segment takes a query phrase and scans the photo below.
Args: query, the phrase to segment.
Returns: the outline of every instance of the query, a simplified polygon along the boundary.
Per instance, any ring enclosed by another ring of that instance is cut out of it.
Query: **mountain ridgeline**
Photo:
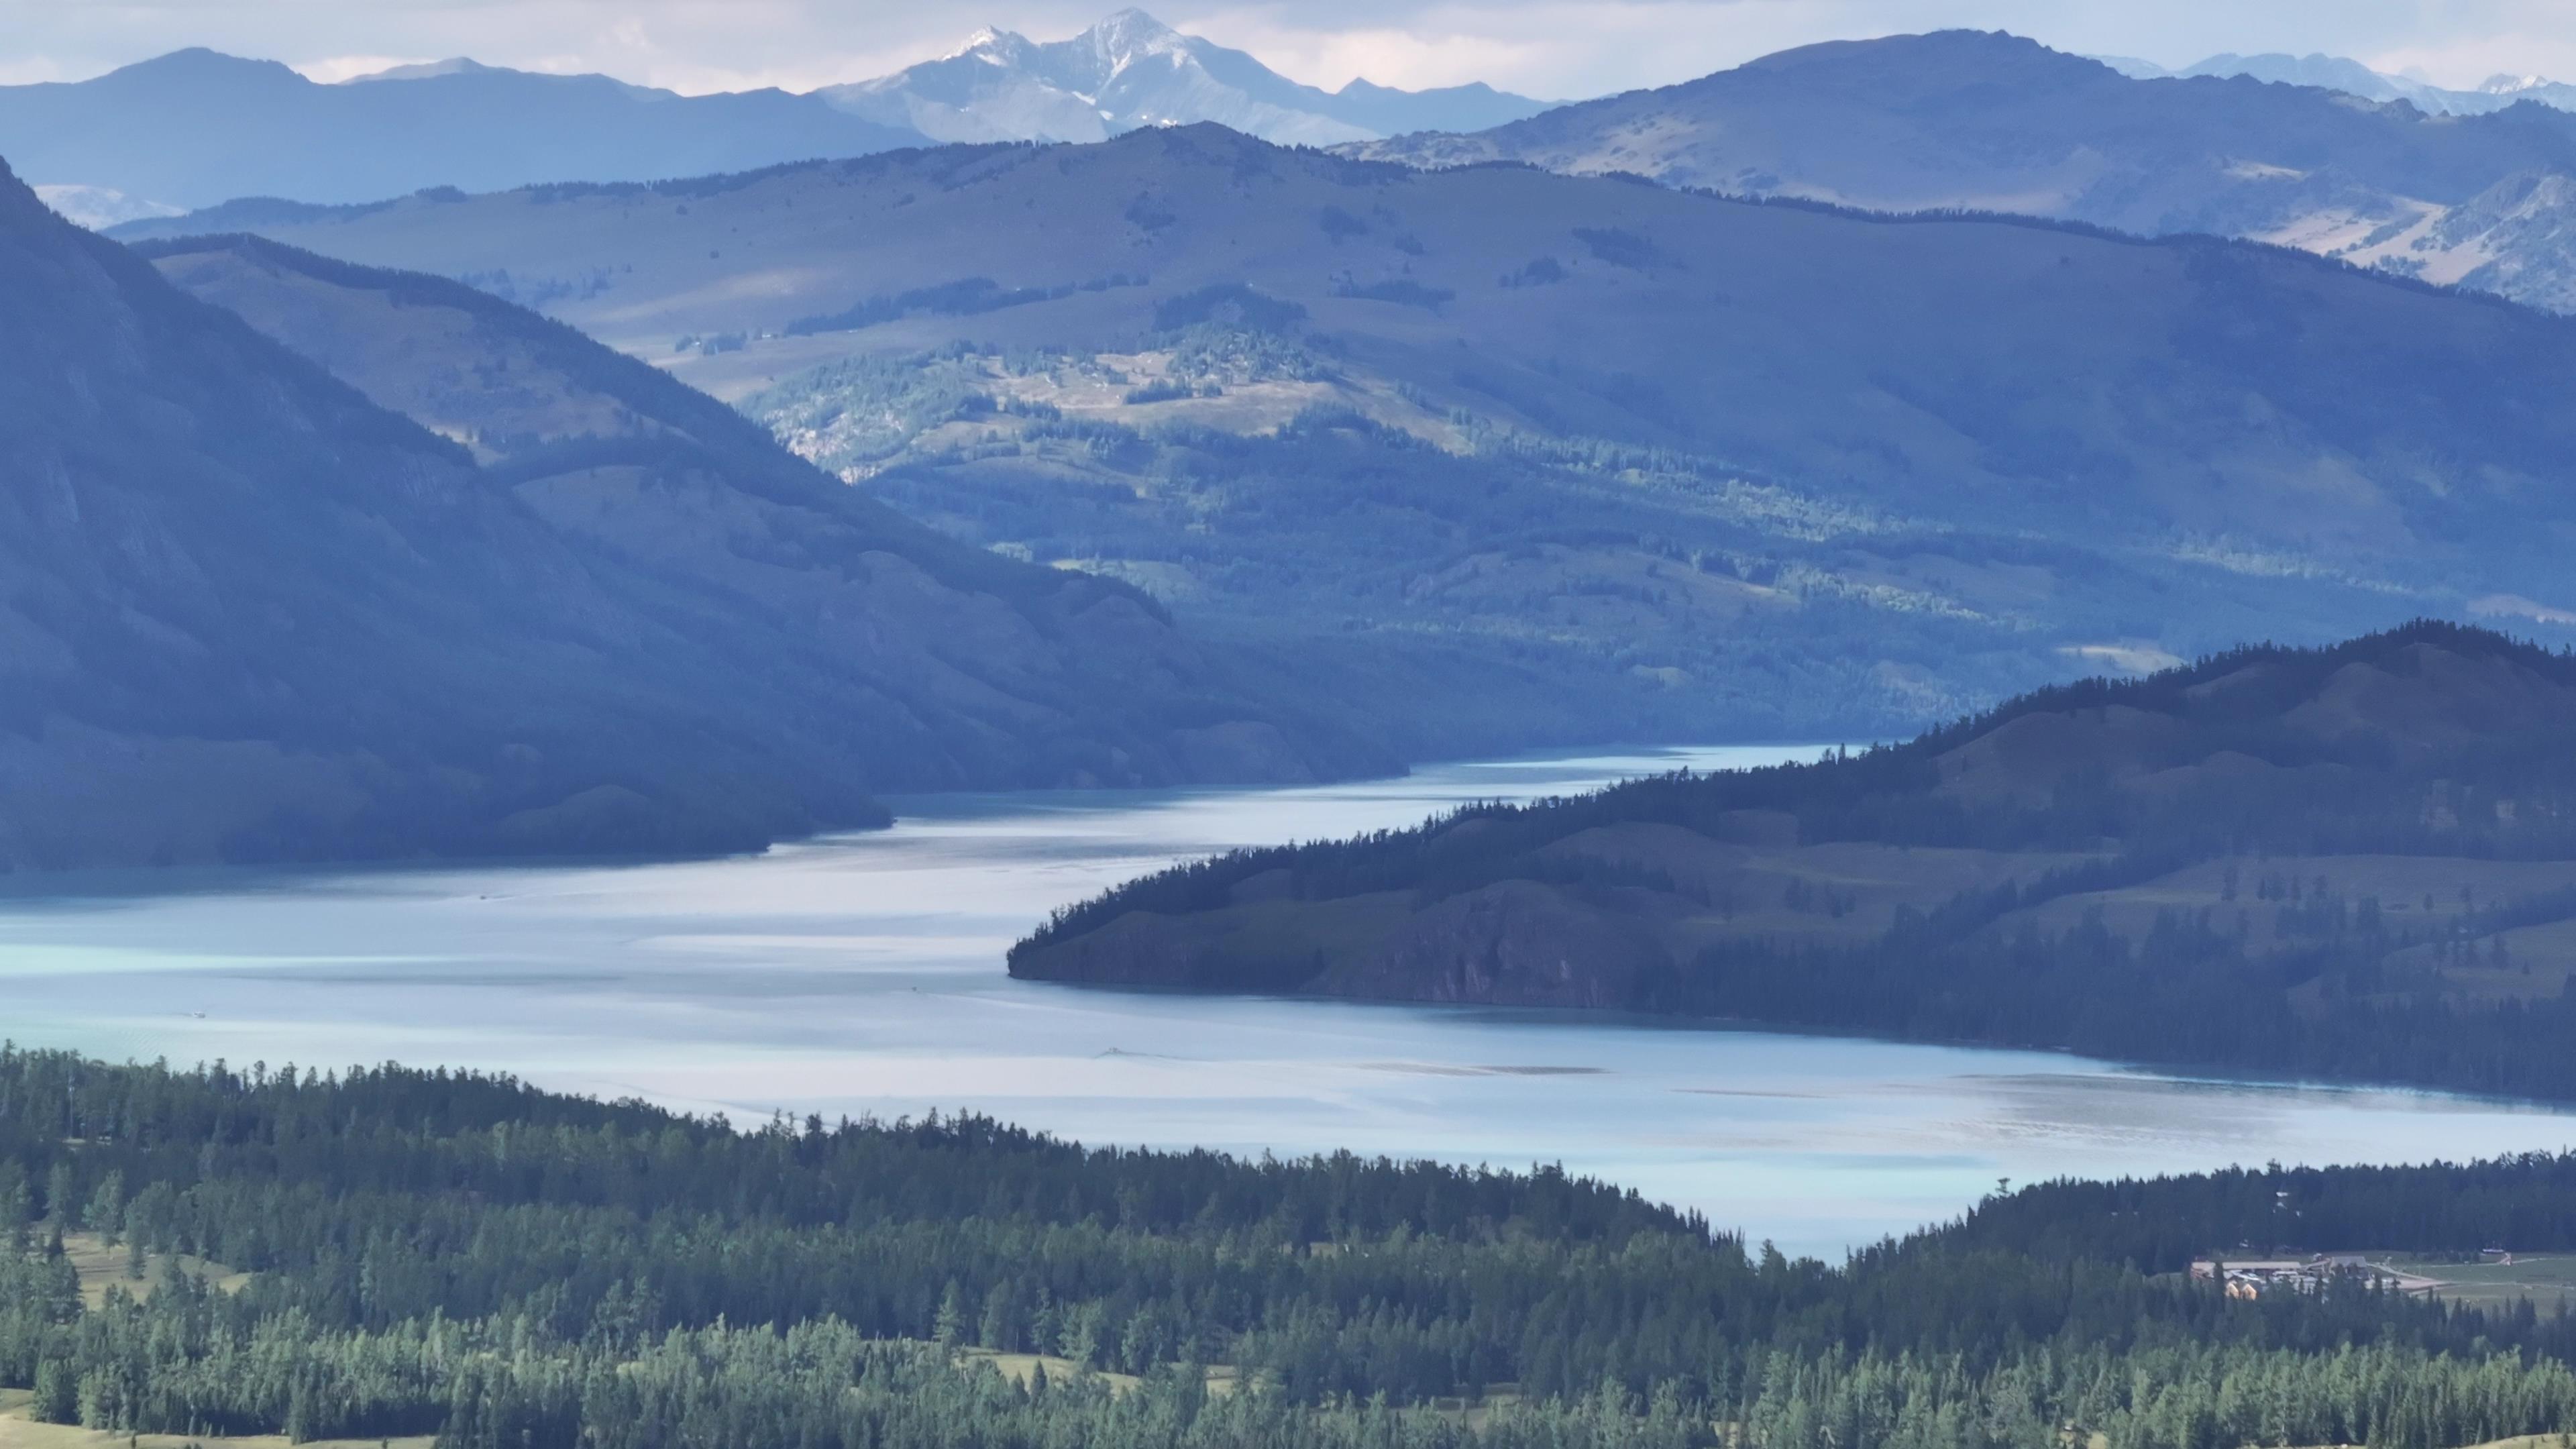
[[[649,186],[565,187],[337,210],[245,207],[118,230],[136,240],[220,226],[367,265],[432,271],[514,296],[750,411],[799,454],[963,542],[1129,581],[1205,635],[1265,653],[1368,710],[1414,758],[1610,738],[1865,737],[1904,733],[2104,662],[2151,667],[2262,636],[2315,644],[2424,615],[2563,620],[2576,427],[2554,380],[2576,372],[2576,323],[2277,248],[1986,216],[1896,219],[1499,165],[1431,172],[1276,147],[1210,126],[1143,130],[1098,145],[953,147]]]
[[[1471,807],[1406,832],[1237,853],[1153,875],[1062,913],[1010,954],[1015,975],[1082,983],[1653,1011],[1792,1026],[2049,1047],[2178,1065],[2307,1073],[2569,1099],[2576,1087],[2576,767],[2564,746],[2576,724],[2576,659],[2479,630],[2426,622],[2326,649],[2247,648],[2142,680],[2065,685],[1897,745],[1766,770],[1652,779],[1528,807]]]
[[[2560,310],[2576,310],[2576,115],[2529,98],[2482,116],[2431,115],[2404,100],[2378,102],[2312,84],[2273,83],[2244,74],[2143,79],[2006,34],[1950,31],[1801,47],[1679,85],[1575,104],[1471,135],[1409,136],[1354,146],[1354,154],[1436,167],[1510,160],[1581,173],[1619,172],[1736,194],[1795,197],[1882,211],[1957,209],[2012,212],[2081,221],[2140,234],[2206,233],[2263,239],[2445,284],[2456,283]]]
[[[1091,142],[1141,127],[1210,122],[1281,144],[1325,145],[1427,130],[1477,130],[1539,113],[1545,105],[1477,83],[1414,93],[1355,79],[1335,93],[1292,82],[1248,55],[1175,30],[1130,7],[1065,40],[1038,43],[1010,31],[981,30],[957,52],[880,78],[826,87],[817,96],[858,115],[949,143],[1018,140]]]
[[[101,188],[134,200],[187,209],[257,195],[342,204],[420,191],[489,190],[546,181],[643,179],[754,167],[816,156],[849,156],[925,144],[920,134],[848,113],[819,98],[771,90],[689,97],[594,75],[560,76],[468,65],[429,68],[428,73],[332,85],[314,82],[284,65],[192,48],[78,82],[0,86],[0,151],[30,181]]]
[[[943,539],[811,469],[727,409],[562,327],[450,282],[376,275],[254,242],[212,243],[161,258],[282,332],[318,327],[346,345],[308,361],[225,309],[189,298],[134,252],[73,228],[0,173],[0,313],[17,343],[4,365],[8,597],[0,615],[0,863],[44,867],[270,859],[740,849],[816,828],[881,822],[874,791],[1220,779],[1294,779],[1387,765],[1384,756],[1253,691],[1233,667],[1182,639],[1148,599],[1114,582],[1025,565]]]
[[[773,88],[688,95],[592,74],[541,74],[458,59],[397,67],[327,85],[276,62],[184,49],[79,82],[0,86],[0,150],[48,196],[97,225],[259,196],[303,203],[361,203],[424,190],[439,196],[541,183],[646,181],[957,141],[1095,141],[1139,127],[1211,121],[1286,144],[1329,145],[1420,131],[1475,130],[1538,113],[1544,104],[1474,84],[1413,93],[1356,80],[1334,93],[1294,83],[1247,54],[1180,33],[1131,8],[1062,41],[1042,42],[987,29],[953,54],[887,75],[796,94]]]
[[[2576,86],[2539,75],[2498,73],[2473,90],[2450,89],[2416,77],[2377,71],[2353,59],[2316,53],[2301,55],[2276,52],[2252,55],[2228,53],[2212,56],[2178,71],[2135,58],[2093,57],[2134,79],[2247,76],[2271,83],[2326,88],[2373,101],[2404,101],[2429,114],[2478,115],[2506,109],[2526,101],[2536,101],[2561,109],[2576,108]]]

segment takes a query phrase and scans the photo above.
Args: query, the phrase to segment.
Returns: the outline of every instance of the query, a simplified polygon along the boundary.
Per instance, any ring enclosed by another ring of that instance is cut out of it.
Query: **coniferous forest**
[[[2167,1449],[2344,1444],[2433,1449],[2576,1427],[2576,1323],[2525,1304],[2481,1312],[2354,1282],[2239,1302],[2177,1270],[2209,1247],[2576,1248],[2576,1156],[2421,1168],[2241,1172],[2127,1184],[2048,1184],[1990,1198],[1962,1219],[1825,1264],[1792,1260],[1612,1186],[1567,1176],[1332,1157],[1291,1161],[1081,1148],[976,1117],[735,1127],[644,1106],[553,1096],[509,1079],[412,1070],[174,1069],[0,1050],[0,1387],[32,1391],[35,1418],[114,1431],[357,1439],[435,1435],[443,1449],[1116,1446],[1989,1446]],[[65,1242],[119,1247],[126,1272],[87,1302]]]
[[[1908,741],[1768,768],[1640,778],[1567,799],[1465,805],[1410,830],[1248,849],[1173,866],[1064,909],[1012,949],[1012,970],[1037,979],[1227,991],[1608,1008],[1913,1039],[2046,1047],[2123,1060],[2570,1101],[2576,1088],[2576,957],[2535,963],[2513,943],[2576,921],[2576,658],[2483,629],[2424,620],[2322,650],[2251,646],[2139,680],[2089,680],[2037,692]],[[1914,855],[1981,861],[1993,873],[1965,889],[1927,882]],[[2533,882],[2480,894],[2466,874],[2498,863],[2547,867]],[[2337,884],[2362,860],[2385,867],[2370,885]]]

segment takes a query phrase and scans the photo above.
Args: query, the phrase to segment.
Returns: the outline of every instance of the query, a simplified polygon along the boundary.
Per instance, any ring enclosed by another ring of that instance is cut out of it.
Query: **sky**
[[[1162,0],[1147,7],[1169,24],[1251,52],[1295,79],[1334,88],[1356,76],[1410,88],[1479,80],[1546,99],[1568,99],[1677,82],[1797,44],[1951,27],[2007,29],[2077,53],[2135,56],[2178,67],[2219,52],[2323,51],[2465,89],[2498,72],[2576,78],[2576,0],[1286,0]],[[532,70],[597,72],[689,92],[777,85],[796,90],[873,76],[952,51],[980,24],[1056,39],[1099,19],[1113,0],[0,0],[0,83],[78,79],[188,45],[284,61],[320,81],[454,54]]]

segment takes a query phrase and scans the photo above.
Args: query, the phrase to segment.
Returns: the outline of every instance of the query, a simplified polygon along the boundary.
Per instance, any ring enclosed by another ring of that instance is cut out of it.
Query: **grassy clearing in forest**
[[[130,1435],[69,1425],[38,1423],[28,1418],[28,1392],[0,1389],[0,1449],[189,1449],[193,1446],[227,1445],[229,1449],[290,1449],[290,1441],[282,1435],[236,1437],[153,1434]],[[292,1449],[434,1449],[435,1437],[423,1436],[378,1440],[312,1440]]]
[[[122,1286],[131,1297],[147,1298],[173,1268],[191,1274],[223,1292],[237,1292],[249,1282],[250,1275],[193,1255],[145,1254],[140,1277],[134,1275],[127,1249],[121,1245],[110,1246],[99,1234],[71,1233],[64,1235],[65,1254],[77,1271],[84,1303],[93,1310],[103,1305],[109,1285]]]
[[[989,1362],[1015,1383],[1025,1387],[1034,1379],[1036,1370],[1042,1365],[1051,1383],[1063,1383],[1078,1377],[1101,1381],[1122,1394],[1139,1386],[1143,1380],[1136,1375],[1085,1368],[1059,1356],[1024,1353],[1006,1353],[980,1348],[966,1348],[959,1353],[960,1363]],[[1206,1370],[1206,1386],[1211,1395],[1232,1393],[1239,1382],[1239,1371],[1232,1365],[1209,1365]]]
[[[2519,1256],[2511,1263],[2459,1263],[2400,1258],[2389,1259],[2390,1265],[2439,1282],[2430,1294],[2443,1300],[2489,1309],[2504,1307],[2527,1297],[2544,1317],[2562,1305],[2576,1307],[2576,1256]]]

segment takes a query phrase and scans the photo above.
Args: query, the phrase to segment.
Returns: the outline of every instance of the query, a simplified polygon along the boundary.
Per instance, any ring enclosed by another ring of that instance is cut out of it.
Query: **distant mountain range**
[[[1041,44],[1007,31],[982,30],[956,53],[876,80],[827,88],[817,94],[854,114],[953,143],[1016,140],[1091,142],[1144,126],[1213,122],[1282,144],[1326,145],[1424,130],[1479,130],[1540,112],[1546,105],[1478,84],[1416,93],[1384,88],[1359,79],[1333,93],[1286,80],[1247,54],[1177,32],[1138,9],[1128,9],[1067,40]]]
[[[1138,127],[1212,121],[1281,142],[1324,145],[1423,130],[1476,130],[1540,112],[1544,104],[1474,85],[1415,93],[1354,81],[1333,94],[1286,80],[1247,55],[1174,31],[1131,9],[1065,41],[1042,43],[987,30],[954,55],[875,80],[796,95],[777,90],[686,96],[594,75],[549,75],[491,67],[466,59],[402,66],[334,85],[316,84],[282,64],[187,49],[83,82],[0,87],[0,152],[72,219],[98,226],[253,196],[328,203],[370,201],[440,186],[478,192],[549,182],[646,180],[744,170],[788,161],[861,155],[934,141],[1097,140]]]
[[[693,97],[635,87],[600,76],[555,76],[471,66],[434,67],[416,79],[323,85],[280,64],[188,49],[86,81],[0,87],[0,151],[33,183],[115,191],[130,203],[194,208],[242,196],[269,195],[338,202],[369,200],[443,185],[478,191],[556,180],[634,179],[744,169],[791,159],[862,154],[923,142],[916,132],[877,124],[816,99],[773,90]]]
[[[2243,76],[2143,80],[2009,35],[1959,31],[1798,48],[1678,86],[1575,104],[1471,135],[1415,135],[1353,146],[1350,154],[1434,167],[1511,160],[1569,172],[1629,172],[1671,184],[1888,211],[1968,209],[2078,220],[2140,234],[2204,232],[2269,241],[2433,281],[2484,290],[2557,310],[2576,310],[2576,115],[2528,100],[2485,116],[2429,116],[2416,106]]]
[[[950,147],[653,186],[570,187],[334,209],[243,206],[117,234],[241,228],[351,261],[437,272],[510,293],[748,409],[799,453],[967,542],[1130,580],[1197,632],[1345,674],[1339,697],[1408,718],[1407,750],[1701,732],[1894,731],[2084,667],[2143,667],[2259,635],[2313,641],[2427,612],[2576,620],[2563,560],[2576,544],[2576,419],[2556,391],[2576,369],[2576,321],[2279,250],[2198,236],[2149,240],[2027,219],[1889,218],[1505,165],[1429,171],[1275,147],[1214,126],[1144,129],[1099,145]],[[2219,93],[2317,94],[2212,80]]]
[[[2376,71],[2356,60],[2320,54],[2297,55],[2270,53],[2258,55],[2220,54],[2178,71],[2151,62],[2127,57],[2092,57],[2134,79],[2151,79],[2242,76],[2273,83],[2326,88],[2377,101],[2405,101],[2430,114],[2466,115],[2487,114],[2529,99],[2561,109],[2576,109],[2576,86],[2537,76],[2497,74],[2472,91],[2446,89],[2418,79]]]
[[[952,543],[798,461],[737,413],[568,329],[449,281],[365,271],[248,239],[194,241],[144,257],[65,223],[0,171],[0,514],[0,866],[16,868],[231,860],[747,849],[788,833],[883,820],[879,790],[1302,778],[1392,767],[1391,757],[1265,691],[1291,689],[1270,663],[1248,670],[1184,638],[1138,590]]]

